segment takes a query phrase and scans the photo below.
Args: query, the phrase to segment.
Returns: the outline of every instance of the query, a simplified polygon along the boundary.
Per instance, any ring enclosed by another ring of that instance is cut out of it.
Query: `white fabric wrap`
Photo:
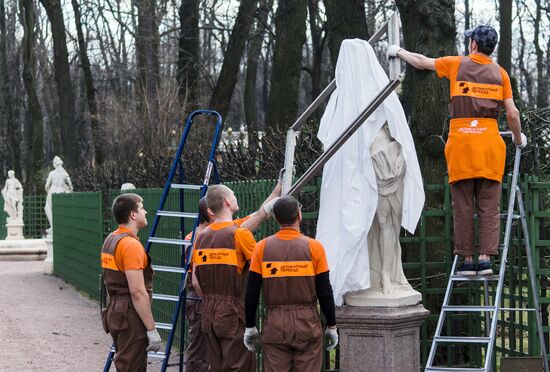
[[[376,211],[378,196],[376,177],[371,158],[370,147],[383,124],[387,121],[391,136],[400,143],[406,166],[406,173],[404,179],[403,212],[401,226],[413,234],[421,215],[425,199],[422,178],[412,136],[397,94],[393,92],[359,129],[324,166],[316,238],[321,241],[326,250],[336,305],[343,305],[343,295],[348,292],[368,289],[370,285],[368,242],[367,237]],[[326,150],[388,83],[389,79],[381,66],[371,45],[363,39],[343,40],[336,67],[336,89],[331,96],[321,121],[318,136]]]

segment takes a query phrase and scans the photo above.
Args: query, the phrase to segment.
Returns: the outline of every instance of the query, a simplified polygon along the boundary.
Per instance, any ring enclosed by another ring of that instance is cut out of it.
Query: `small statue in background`
[[[22,222],[23,218],[23,189],[22,185],[19,180],[15,177],[15,173],[13,170],[9,170],[8,173],[8,179],[7,179],[4,187],[1,192],[4,199],[4,211],[8,214],[8,218],[6,220],[7,223],[18,222]]]
[[[73,191],[73,186],[69,176],[65,169],[62,167],[63,161],[56,155],[53,160],[53,165],[55,169],[49,173],[45,187],[47,194],[46,203],[44,209],[49,222],[50,228],[46,230],[48,233],[52,233],[52,194],[57,193],[65,193]]]

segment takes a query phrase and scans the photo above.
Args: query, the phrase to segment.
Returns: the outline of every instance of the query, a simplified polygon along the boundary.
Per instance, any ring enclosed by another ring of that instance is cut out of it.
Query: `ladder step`
[[[163,272],[168,272],[185,274],[186,271],[185,268],[179,267],[162,266],[156,265],[152,265],[152,267],[154,271]]]
[[[426,372],[436,372],[440,371],[443,372],[447,371],[466,372],[486,372],[485,368],[464,367],[439,367],[433,366],[431,367],[427,367],[423,370]]]
[[[148,352],[148,357],[153,358],[165,359],[166,355],[164,352]],[[111,347],[110,351],[114,353],[116,353],[116,351],[114,347]]]
[[[186,212],[168,211],[162,210],[158,210],[157,213],[158,216],[174,217],[195,219],[198,217],[198,213]]]
[[[177,245],[182,246],[180,245],[186,246],[186,247],[191,245],[191,241],[190,240],[178,239],[165,238],[155,237],[150,237],[148,242],[155,243],[168,244]]]
[[[507,213],[500,213],[500,219],[502,220],[506,220],[508,215]],[[512,219],[515,220],[520,219],[521,216],[518,214],[512,214]],[[475,220],[476,219],[480,217],[479,216],[476,212],[474,215]]]
[[[172,324],[168,323],[163,323],[157,322],[156,321],[155,326],[157,329],[172,330],[173,327]]]
[[[156,300],[171,301],[175,302],[179,301],[179,296],[169,295],[163,294],[153,293],[153,299]]]
[[[500,275],[482,276],[484,275],[469,276],[455,275],[451,275],[450,279],[453,281],[498,281],[500,277],[498,276]]]
[[[435,342],[448,343],[455,343],[482,344],[486,344],[490,342],[491,338],[489,337],[466,337],[444,336],[438,336],[433,338],[434,343]]]
[[[475,306],[453,305],[448,305],[442,307],[443,312],[444,311],[451,312],[480,312],[493,311],[497,308],[494,306]]]
[[[184,184],[173,184],[175,183],[171,184],[171,188],[176,189],[183,189],[196,190],[200,190],[202,187],[202,185]]]

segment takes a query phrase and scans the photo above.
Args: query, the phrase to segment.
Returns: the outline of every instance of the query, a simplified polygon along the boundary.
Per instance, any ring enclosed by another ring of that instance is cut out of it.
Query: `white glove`
[[[517,146],[521,149],[525,148],[527,144],[527,138],[525,134],[523,133],[521,133],[521,144],[517,145],[515,142],[515,138],[513,132],[512,133],[512,140],[516,146]]]
[[[328,342],[328,346],[326,348],[327,352],[333,349],[337,346],[338,342],[338,336],[337,329],[335,328],[327,328],[325,331],[325,338],[326,336]]]
[[[258,341],[259,335],[259,333],[256,327],[252,327],[248,328],[248,327],[245,329],[243,341],[245,346],[249,351],[254,352],[256,351],[256,346]]]
[[[387,50],[387,58],[393,58],[398,57],[398,52],[403,49],[402,48],[396,45],[390,45]]]
[[[154,329],[150,331],[147,331],[148,345],[146,351],[158,352],[160,350],[161,346],[161,339],[160,335],[156,329]]]
[[[273,207],[276,202],[276,201],[280,199],[280,197],[275,197],[268,202],[263,205],[263,208],[266,214],[269,216],[273,213]]]

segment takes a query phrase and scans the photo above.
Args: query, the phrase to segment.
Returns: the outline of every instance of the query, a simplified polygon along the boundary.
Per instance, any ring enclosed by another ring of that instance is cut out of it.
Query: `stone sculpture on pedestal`
[[[55,169],[49,173],[45,187],[47,193],[46,202],[44,209],[49,222],[50,228],[46,230],[49,236],[52,232],[52,194],[57,193],[65,193],[74,191],[69,175],[63,167],[63,161],[56,155],[53,160],[53,165]]]
[[[1,193],[4,199],[4,211],[8,214],[8,218],[6,219],[7,235],[6,240],[19,239],[24,239],[23,232],[23,187],[19,180],[15,177],[15,173],[13,170],[9,170],[7,179]]]

